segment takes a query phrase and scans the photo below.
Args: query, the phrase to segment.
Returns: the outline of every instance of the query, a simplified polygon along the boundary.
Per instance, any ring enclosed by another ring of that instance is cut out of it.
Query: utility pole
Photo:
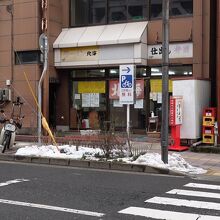
[[[47,14],[48,0],[41,0],[42,16],[42,26],[41,28],[43,33],[40,35],[39,40],[39,46],[41,51],[43,55],[43,71],[39,80],[38,87],[38,128],[38,144],[40,147],[41,143],[41,135],[42,131],[41,127],[42,121],[42,84],[47,71],[48,65],[48,55],[49,47],[48,38],[46,34],[47,32]]]
[[[162,7],[162,12],[163,10],[162,17],[163,15],[162,22],[163,41],[162,44],[162,115],[161,136],[161,158],[163,162],[167,164],[168,162],[168,142],[169,128],[168,115],[169,97],[169,93],[168,95],[169,89],[169,0],[163,0]]]

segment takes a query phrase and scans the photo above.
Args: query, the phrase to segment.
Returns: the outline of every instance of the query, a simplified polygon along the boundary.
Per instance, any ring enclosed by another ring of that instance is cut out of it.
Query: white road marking
[[[187,184],[183,186],[187,187],[198,188],[207,189],[220,190],[220,185],[216,185],[204,184],[190,183]]]
[[[177,199],[173,198],[159,197],[154,197],[145,201],[147,203],[151,203],[167,205],[180,206],[196,208],[203,209],[220,210],[220,203],[208,202],[192,200]]]
[[[127,208],[118,212],[118,213],[123,214],[127,214],[131,215],[140,216],[151,218],[167,220],[220,220],[220,217],[207,215],[203,215],[187,213],[177,212],[167,211],[152,209],[136,207],[130,207],[128,208]]]
[[[62,212],[66,212],[71,213],[84,215],[98,217],[102,217],[106,214],[101,213],[88,211],[73,209],[61,207],[47,205],[31,203],[17,201],[9,200],[0,199],[0,203],[8,204],[12,205],[23,206],[34,208],[44,209],[58,211]]]
[[[26,182],[30,180],[24,179],[13,179],[15,180],[11,180],[1,183],[0,184],[0,188],[2,186],[6,186],[12,184],[18,183],[21,182]]]
[[[214,198],[220,199],[220,193],[213,193],[198,191],[184,190],[174,189],[165,193],[172,194],[181,195],[192,196],[199,197]]]

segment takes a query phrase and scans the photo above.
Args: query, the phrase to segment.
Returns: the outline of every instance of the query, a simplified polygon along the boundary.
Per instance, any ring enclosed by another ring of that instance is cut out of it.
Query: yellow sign
[[[150,86],[151,92],[159,93],[162,92],[162,80],[160,79],[151,79],[150,82]],[[169,80],[169,92],[172,92],[172,82],[173,81]]]
[[[85,47],[67,48],[61,48],[61,62],[69,62],[86,61],[95,61],[99,59],[99,48],[96,46],[91,46],[89,47]]]
[[[81,81],[79,82],[78,83],[78,93],[105,93],[106,91],[105,85],[105,81],[87,81],[83,82]]]

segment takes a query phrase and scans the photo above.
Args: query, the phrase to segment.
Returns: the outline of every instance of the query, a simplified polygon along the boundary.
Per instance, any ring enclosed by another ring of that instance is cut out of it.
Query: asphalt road
[[[188,177],[179,177],[160,175],[155,175],[97,170],[75,169],[77,168],[50,166],[1,162],[0,167],[0,219],[9,220],[23,220],[27,219],[36,220],[55,220],[78,219],[83,220],[92,219],[106,219],[111,220],[124,219],[122,220],[151,219],[152,215],[156,219],[165,218],[170,215],[176,220],[187,219],[208,219],[206,215],[214,216],[213,220],[220,220],[220,182],[196,180]],[[194,200],[204,203],[202,204],[206,207],[202,209],[189,204],[189,202],[183,203],[189,199]],[[161,204],[162,198],[174,199],[170,204],[165,205]],[[189,183],[202,183],[207,185],[191,187],[185,187]],[[191,191],[202,191],[205,195],[194,195]],[[175,206],[181,202],[175,199],[182,199],[183,207]],[[187,189],[189,195],[183,195]],[[210,209],[206,209],[210,204],[213,205]],[[174,191],[181,188],[182,192]],[[159,201],[150,201],[152,198]],[[199,214],[199,218],[195,213]],[[210,183],[212,186],[210,190]]]

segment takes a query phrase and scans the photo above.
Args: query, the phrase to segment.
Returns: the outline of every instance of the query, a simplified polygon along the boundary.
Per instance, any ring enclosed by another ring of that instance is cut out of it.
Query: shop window
[[[170,17],[175,16],[181,16],[192,15],[193,13],[193,0],[171,0],[170,3]],[[150,9],[151,13],[151,19],[157,18],[161,18],[162,16],[162,0],[151,0],[151,5]]]
[[[106,113],[107,109],[106,102],[107,97],[106,88],[106,82],[104,81],[78,81],[76,80],[72,82],[72,101],[73,105],[72,107],[76,110],[78,122],[78,127],[85,128],[98,129],[103,126],[102,124],[106,119]]]
[[[169,75],[172,76],[192,76],[192,65],[184,65],[182,66],[170,66],[169,69]],[[154,77],[158,76],[162,76],[162,67],[152,67],[151,70],[151,76]]]
[[[150,76],[150,68],[146,67],[136,67],[136,76],[137,78],[148,77]],[[109,72],[109,76],[112,78],[119,78],[119,69],[110,69]]]
[[[18,51],[20,52],[15,52],[15,63],[16,65],[23,64],[36,64],[40,63],[40,53],[41,55],[40,51]]]
[[[76,70],[72,71],[71,76],[72,74],[72,78],[94,78],[105,77],[106,72],[105,69],[91,69],[87,70]]]

